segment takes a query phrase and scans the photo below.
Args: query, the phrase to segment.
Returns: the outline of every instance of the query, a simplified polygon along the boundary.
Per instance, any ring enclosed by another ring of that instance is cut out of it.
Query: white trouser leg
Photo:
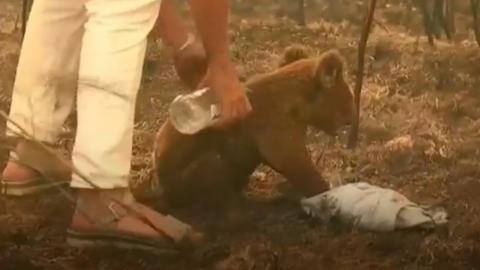
[[[15,80],[10,113],[10,118],[38,140],[48,142],[54,142],[61,129],[62,124],[72,109],[77,83],[77,78],[83,27],[86,18],[84,8],[85,0],[35,0],[31,11],[25,36],[22,46]],[[7,135],[14,136],[20,132],[15,126],[9,123],[7,127]]]
[[[136,97],[140,84],[143,64],[146,48],[146,38],[153,27],[158,15],[161,0],[87,0],[86,7],[88,19],[86,23],[81,55],[77,104],[77,113],[78,117],[76,141],[73,153],[73,160],[75,167],[102,189],[121,188],[128,187],[128,183],[131,163],[135,105]],[[71,186],[75,188],[93,188],[89,184],[82,180],[79,176],[73,175]]]

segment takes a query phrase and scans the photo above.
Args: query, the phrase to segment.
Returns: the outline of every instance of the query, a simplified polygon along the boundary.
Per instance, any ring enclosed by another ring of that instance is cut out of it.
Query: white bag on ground
[[[441,207],[425,206],[421,206],[414,203],[401,194],[393,190],[371,185],[363,182],[344,185],[334,188],[327,192],[302,200],[301,203],[303,210],[310,216],[320,219],[320,221],[328,224],[334,220],[344,225],[358,229],[363,230],[379,232],[384,232],[417,227],[425,229],[433,228],[440,225],[446,224],[448,222],[446,210]]]

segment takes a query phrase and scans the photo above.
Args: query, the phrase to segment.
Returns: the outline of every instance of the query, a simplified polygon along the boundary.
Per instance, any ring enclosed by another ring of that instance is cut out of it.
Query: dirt
[[[376,22],[368,44],[361,110],[360,143],[355,151],[346,150],[344,136],[334,139],[312,131],[310,146],[312,156],[326,175],[338,174],[346,181],[365,181],[398,190],[418,203],[442,203],[448,209],[450,220],[448,227],[428,232],[413,231],[378,234],[339,231],[323,227],[303,215],[297,204],[289,202],[260,202],[250,197],[263,198],[276,192],[282,177],[263,167],[253,176],[247,192],[250,196],[226,211],[215,211],[191,207],[171,210],[171,214],[193,225],[208,236],[208,245],[190,254],[164,256],[114,250],[74,250],[65,245],[64,237],[72,212],[72,203],[64,195],[49,194],[21,200],[2,199],[0,208],[0,263],[2,269],[112,269],[241,269],[448,269],[480,269],[480,180],[479,152],[480,140],[480,97],[477,92],[480,87],[479,49],[469,28],[472,21],[463,5],[469,1],[458,1],[461,7],[456,15],[456,33],[453,41],[439,40],[432,49],[424,36],[419,12],[408,13],[401,1],[392,1],[387,5],[381,0],[375,18]],[[232,14],[231,32],[233,53],[243,77],[271,69],[282,49],[292,43],[304,43],[320,52],[330,48],[338,48],[348,61],[348,77],[353,86],[355,76],[360,25],[365,7],[362,1],[339,1],[341,14],[331,12],[321,0],[307,10],[308,27],[299,27],[291,20],[278,16],[292,13],[295,8],[268,1],[258,1],[251,7],[249,1],[238,1]],[[149,158],[153,135],[166,116],[165,107],[176,95],[185,91],[177,82],[169,56],[158,46],[150,44],[148,57],[151,63],[143,81],[138,100],[132,181],[136,194],[146,194],[154,185]],[[14,23],[21,1],[6,0],[0,3],[0,67],[0,107],[7,111],[19,52],[20,34]],[[59,144],[59,149],[68,150],[74,138],[66,136]],[[0,150],[0,159],[5,163],[7,150]],[[147,200],[150,205],[160,207],[155,200]]]

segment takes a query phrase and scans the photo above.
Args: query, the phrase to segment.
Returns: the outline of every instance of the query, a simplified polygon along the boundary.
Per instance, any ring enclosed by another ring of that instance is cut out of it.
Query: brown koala
[[[241,190],[248,182],[248,178],[261,163],[266,164],[283,175],[305,196],[311,196],[326,191],[329,187],[310,158],[306,145],[306,133],[308,125],[317,128],[332,136],[338,129],[350,123],[355,110],[352,91],[344,78],[344,60],[336,50],[330,50],[317,57],[307,58],[306,50],[299,47],[289,47],[285,52],[279,68],[268,73],[255,76],[245,83],[253,110],[249,116],[238,124],[225,131],[206,129],[194,135],[184,135],[175,130],[168,119],[159,130],[154,145],[153,158],[158,179],[163,191],[163,197],[169,205],[181,204],[193,201],[219,204]]]

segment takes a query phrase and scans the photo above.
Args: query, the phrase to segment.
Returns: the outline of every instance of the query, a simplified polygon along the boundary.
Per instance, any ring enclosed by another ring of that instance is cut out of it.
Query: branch
[[[360,100],[363,80],[364,72],[365,52],[370,31],[373,20],[376,4],[377,0],[371,0],[364,25],[360,40],[358,47],[358,63],[357,70],[355,87],[354,92],[356,109],[357,111],[352,123],[352,126],[349,135],[347,146],[350,150],[356,147],[358,140],[359,125],[360,113]]]

